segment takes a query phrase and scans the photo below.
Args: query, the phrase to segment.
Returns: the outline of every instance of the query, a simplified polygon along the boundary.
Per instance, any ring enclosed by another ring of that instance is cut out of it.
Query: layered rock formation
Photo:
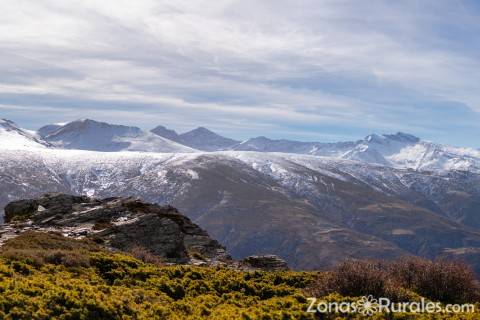
[[[0,228],[1,240],[4,241],[26,231],[31,230],[61,233],[65,236],[76,238],[88,237],[108,248],[125,251],[140,247],[161,258],[166,262],[179,263],[188,263],[192,256],[199,257],[209,263],[226,261],[230,259],[224,247],[211,237],[202,229],[171,206],[162,206],[146,203],[133,198],[117,198],[95,199],[84,196],[75,196],[64,194],[56,193],[45,195],[36,199],[20,200],[9,203],[5,208],[5,224]]]

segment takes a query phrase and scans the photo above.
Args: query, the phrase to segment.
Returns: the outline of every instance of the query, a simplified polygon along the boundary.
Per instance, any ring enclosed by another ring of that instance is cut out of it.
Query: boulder
[[[275,255],[255,255],[247,257],[240,262],[247,267],[268,271],[280,271],[289,269],[286,261]]]

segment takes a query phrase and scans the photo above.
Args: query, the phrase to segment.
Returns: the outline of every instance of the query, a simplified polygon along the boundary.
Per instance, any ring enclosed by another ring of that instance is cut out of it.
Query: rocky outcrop
[[[247,267],[268,271],[281,271],[289,269],[286,261],[275,255],[253,255],[255,256],[250,256],[242,260],[241,264]]]
[[[117,198],[95,199],[83,196],[75,196],[64,194],[47,194],[35,199],[21,200],[9,203],[5,208],[5,220],[7,224],[2,227],[0,231],[3,239],[11,238],[15,234],[30,230],[60,232],[66,236],[76,238],[88,237],[108,248],[128,251],[136,247],[141,247],[169,262],[176,263],[186,263],[190,261],[192,256],[200,257],[207,262],[229,261],[229,257],[225,249],[202,229],[172,207],[146,203],[134,198]]]
[[[4,209],[5,215],[5,222],[8,223],[14,221],[22,221],[30,218],[37,222],[40,222],[43,216],[47,216],[52,217],[56,215],[61,215],[72,210],[74,204],[89,203],[90,199],[84,196],[75,196],[64,194],[45,194],[44,196],[36,199],[27,199],[10,202]],[[47,208],[49,209],[45,212],[42,212]]]

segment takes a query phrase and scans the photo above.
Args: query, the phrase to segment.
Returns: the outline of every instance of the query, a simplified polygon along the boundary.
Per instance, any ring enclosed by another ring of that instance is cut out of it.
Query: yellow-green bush
[[[259,272],[253,277],[245,277],[246,273],[224,268],[209,268],[182,266],[166,266],[162,267],[146,264],[129,256],[97,252],[91,254],[91,266],[70,268],[63,265],[45,264],[39,267],[21,261],[0,259],[0,318],[5,319],[197,319],[205,318],[216,319],[313,319],[311,315],[306,314],[306,301],[297,287],[287,284],[300,276],[292,271],[275,274]],[[311,276],[307,274],[303,274],[304,281]]]
[[[31,232],[8,241],[0,251],[0,319],[224,319],[313,319],[313,315],[305,313],[307,302],[300,290],[313,281],[313,274],[294,272],[243,272],[220,267],[166,266],[146,263],[126,254],[106,252],[90,242],[67,239],[61,236]],[[74,254],[82,257],[83,263],[73,264],[61,257]],[[61,258],[54,259],[52,255]]]
[[[320,316],[306,312],[309,303],[305,289],[318,280],[317,273],[285,271],[281,272],[244,272],[222,267],[167,266],[146,263],[127,254],[107,252],[89,242],[66,239],[58,235],[30,233],[8,241],[0,251],[0,319],[188,319],[356,319],[363,319],[360,315],[326,315]],[[66,255],[77,252],[85,263],[71,263],[64,259],[47,259],[52,253],[59,250]],[[412,314],[377,315],[374,319],[413,319]],[[342,301],[355,299],[333,294],[326,299]],[[419,316],[420,319],[456,319],[449,314],[442,317]],[[476,314],[457,316],[457,319],[479,319],[480,315]],[[21,254],[14,254],[17,249]]]

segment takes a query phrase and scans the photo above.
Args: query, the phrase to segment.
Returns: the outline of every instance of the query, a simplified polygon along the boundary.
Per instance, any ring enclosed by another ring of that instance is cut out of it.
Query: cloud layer
[[[480,7],[473,1],[382,1],[244,0],[134,1],[114,0],[68,1],[0,0],[0,114],[32,129],[47,122],[65,121],[87,117],[119,123],[129,123],[147,128],[162,124],[181,131],[204,125],[230,136],[240,138],[261,134],[272,136],[323,141],[358,138],[371,132],[405,131],[433,140],[460,145],[479,147],[480,117]]]

